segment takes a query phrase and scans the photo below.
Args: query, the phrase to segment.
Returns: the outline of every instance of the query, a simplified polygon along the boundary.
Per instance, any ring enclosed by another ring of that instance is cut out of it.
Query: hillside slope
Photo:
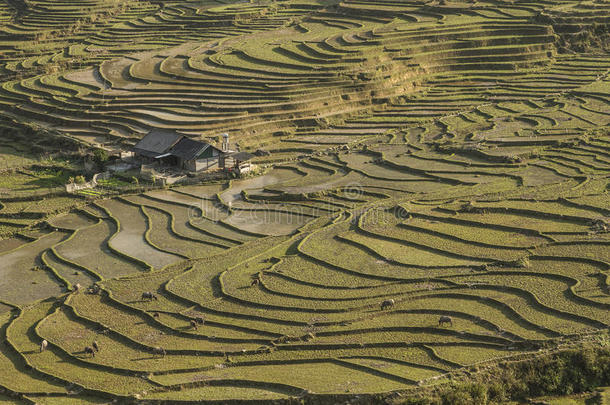
[[[105,182],[105,194],[66,195],[55,189],[35,196],[50,178],[73,175],[44,172],[27,160],[27,167],[0,173],[0,221],[13,236],[0,240],[0,391],[0,402],[49,404],[130,403],[341,403],[359,399],[371,403],[427,391],[471,372],[572,347],[583,341],[605,347],[610,323],[610,53],[606,50],[610,4],[606,1],[499,1],[301,0],[270,1],[0,0],[0,97],[1,157],[22,153],[8,136],[24,126],[35,129],[20,134],[22,144],[35,143],[38,127],[91,146],[125,150],[152,128],[169,128],[217,143],[219,134],[227,131],[242,150],[267,149],[255,162],[270,165],[261,176],[165,189]],[[538,394],[563,395],[567,387],[547,380]],[[587,390],[610,381],[583,381],[574,389]],[[524,389],[509,400],[526,400]],[[96,341],[100,351],[86,351]]]

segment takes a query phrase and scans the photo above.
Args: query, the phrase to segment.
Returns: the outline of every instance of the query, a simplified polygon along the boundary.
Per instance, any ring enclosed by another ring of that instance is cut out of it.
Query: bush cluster
[[[530,398],[545,396],[558,396],[589,392],[599,387],[610,384],[610,348],[586,348],[577,350],[569,350],[524,361],[500,363],[497,368],[484,371],[474,376],[471,382],[453,383],[431,392],[395,403],[409,405],[482,405],[512,401],[525,401]]]

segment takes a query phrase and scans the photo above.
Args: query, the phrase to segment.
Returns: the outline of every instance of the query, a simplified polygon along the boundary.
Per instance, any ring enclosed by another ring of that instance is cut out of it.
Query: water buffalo
[[[99,293],[100,292],[100,288],[97,284],[91,285],[93,286],[88,287],[87,292],[89,294],[95,295]]]
[[[94,348],[96,352],[99,352],[100,351],[100,347],[97,341],[93,341],[92,343],[92,347]]]
[[[143,292],[141,296],[141,299],[142,301],[147,300],[158,300],[157,296],[152,292]]]
[[[84,349],[84,353],[87,354],[91,355],[91,357],[95,357],[95,349],[93,347],[87,346]]]
[[[453,326],[452,322],[452,318],[449,316],[442,316],[439,318],[438,325],[441,326],[444,324],[448,324],[447,323]]]
[[[394,299],[388,299],[381,302],[381,310],[383,310],[391,308],[395,305],[395,303]]]
[[[154,356],[158,355],[162,357],[165,357],[166,353],[166,351],[161,347],[154,347],[152,350]]]

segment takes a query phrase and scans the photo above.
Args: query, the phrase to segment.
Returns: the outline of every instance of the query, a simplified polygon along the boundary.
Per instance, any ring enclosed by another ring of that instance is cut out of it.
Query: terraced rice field
[[[433,385],[464,367],[534,352],[546,345],[607,329],[610,325],[610,54],[601,48],[579,50],[566,45],[582,31],[609,22],[610,3],[603,1],[455,1],[289,0],[281,2],[89,0],[85,1],[0,0],[0,117],[7,122],[31,122],[94,146],[129,148],[151,128],[169,128],[216,143],[223,131],[243,150],[265,149],[271,153],[255,160],[268,168],[261,176],[208,184],[184,186],[82,202],[68,213],[54,214],[72,203],[58,197],[33,203],[14,198],[0,201],[0,225],[8,237],[0,241],[0,338],[0,374],[1,402],[53,404],[144,401],[148,403],[321,397],[331,401]],[[49,224],[41,233],[27,230],[33,219]],[[101,347],[94,357],[84,351],[95,339]],[[382,311],[380,303],[390,298],[396,304]],[[451,316],[452,324],[439,325],[440,316]],[[43,338],[50,344],[45,352],[38,352]],[[142,292],[153,292],[157,299],[142,299]]]

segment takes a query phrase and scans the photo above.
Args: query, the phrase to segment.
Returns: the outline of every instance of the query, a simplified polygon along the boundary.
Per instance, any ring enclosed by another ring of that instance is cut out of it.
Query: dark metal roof
[[[153,129],[135,145],[134,150],[135,152],[145,156],[154,157],[168,152],[170,148],[180,141],[185,136],[171,130],[159,129]]]
[[[248,152],[236,152],[238,153],[233,153],[228,155],[228,157],[235,159],[233,160],[241,161],[241,162],[249,160],[255,157],[257,157],[253,154]]]
[[[210,147],[215,148],[215,147],[207,143],[191,139],[184,137],[172,147],[170,151],[171,154],[184,160],[191,160],[196,158],[203,152]]]

